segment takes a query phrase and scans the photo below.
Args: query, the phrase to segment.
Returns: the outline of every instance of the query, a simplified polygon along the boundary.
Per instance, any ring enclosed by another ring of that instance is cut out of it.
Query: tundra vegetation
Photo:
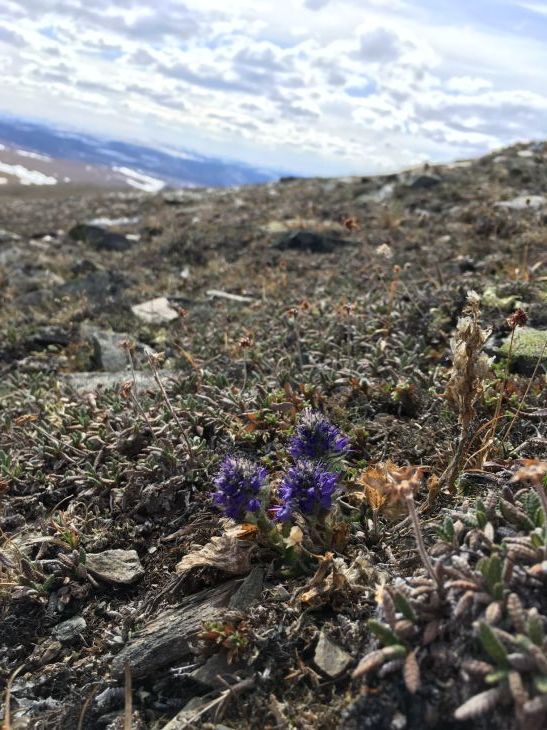
[[[547,724],[547,529],[545,402],[547,322],[545,198],[547,145],[520,145],[473,162],[380,178],[284,181],[239,189],[170,191],[156,195],[79,192],[75,196],[5,198],[0,213],[0,673],[4,728],[238,728],[374,730],[444,728],[541,730]],[[118,221],[89,240],[83,224],[99,217]]]

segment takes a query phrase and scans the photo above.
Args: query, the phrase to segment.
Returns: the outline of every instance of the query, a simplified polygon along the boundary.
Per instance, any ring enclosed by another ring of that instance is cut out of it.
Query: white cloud
[[[3,50],[0,90],[10,101],[10,112],[33,114],[41,108],[51,119],[119,135],[142,137],[155,144],[174,144],[309,172],[370,172],[395,168],[428,158],[445,159],[475,154],[520,138],[545,136],[546,96],[544,81],[547,53],[545,46],[499,18],[495,28],[437,14],[433,0],[430,8],[398,0],[235,0],[228,6],[224,0],[94,0],[0,0],[0,46]]]
[[[547,3],[520,3],[521,7],[534,13],[547,16]]]

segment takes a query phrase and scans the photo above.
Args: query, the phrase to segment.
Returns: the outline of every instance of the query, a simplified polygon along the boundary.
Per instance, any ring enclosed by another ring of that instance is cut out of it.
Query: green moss
[[[541,365],[547,365],[547,330],[541,330],[529,327],[522,327],[515,330],[511,355],[511,369],[522,374],[530,375],[533,371],[538,361],[541,360]],[[511,339],[509,335],[503,342],[500,348],[501,355],[508,357]]]
[[[498,295],[495,286],[490,286],[483,290],[482,299],[483,304],[487,307],[499,309],[503,311],[510,312],[513,310],[517,302],[517,296],[514,294],[504,297]]]

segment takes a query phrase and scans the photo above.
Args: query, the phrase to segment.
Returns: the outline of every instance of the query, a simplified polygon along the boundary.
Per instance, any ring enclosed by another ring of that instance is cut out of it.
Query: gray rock
[[[20,261],[23,255],[23,249],[17,246],[9,246],[0,250],[0,266],[6,266],[10,264],[16,263]]]
[[[95,328],[85,324],[80,328],[80,334],[82,338],[88,340],[93,346],[94,351],[93,356],[94,362],[97,368],[104,371],[115,372],[126,370],[128,366],[128,354],[122,347],[123,343],[129,339],[129,335]]]
[[[247,577],[243,581],[240,586],[231,598],[229,604],[230,609],[240,611],[247,611],[251,605],[260,595],[262,591],[264,574],[263,569],[257,566],[253,568]]]
[[[160,324],[172,321],[179,317],[178,312],[170,306],[168,299],[165,297],[159,297],[143,303],[131,306],[131,309],[134,315],[142,321],[151,324]]]
[[[70,343],[70,333],[62,327],[54,325],[47,325],[40,328],[25,340],[26,345],[30,348],[44,348],[51,345],[66,346]]]
[[[521,195],[511,200],[505,201],[500,201],[494,204],[495,206],[515,210],[536,210],[541,208],[546,204],[547,200],[545,197],[538,195]]]
[[[275,247],[281,250],[289,250],[306,251],[314,253],[330,253],[339,248],[350,244],[351,242],[332,235],[328,236],[307,230],[296,230],[282,235],[275,244]]]
[[[98,553],[86,555],[85,568],[95,577],[109,583],[123,585],[128,585],[133,583],[139,579],[144,575],[144,570],[138,556],[136,550],[129,550],[113,549]]]
[[[0,243],[8,243],[18,241],[22,238],[17,234],[13,232],[9,231],[5,229],[0,229]]]
[[[87,372],[68,374],[64,375],[63,379],[66,384],[81,394],[96,391],[100,389],[113,389],[117,388],[122,384],[128,381],[133,382],[133,376],[125,371],[115,373],[105,373]],[[136,372],[135,377],[136,385],[139,390],[158,390],[158,385],[153,375],[149,373]],[[161,378],[163,382],[175,376],[175,372],[166,370],[161,372]]]
[[[442,182],[440,177],[435,175],[427,174],[421,174],[411,179],[407,186],[413,189],[430,189],[437,186]]]
[[[60,623],[53,628],[53,636],[60,641],[67,644],[76,638],[86,629],[87,625],[83,617],[79,616],[74,617]]]
[[[85,296],[94,301],[99,301],[103,302],[109,299],[118,299],[127,286],[127,282],[124,276],[118,272],[114,271],[93,271],[83,276],[80,276],[66,283],[55,291],[56,297],[71,296]]]
[[[129,642],[114,659],[112,663],[113,676],[123,676],[125,664],[129,664],[133,677],[138,678],[149,676],[159,669],[173,664],[198,651],[196,644],[197,635],[203,630],[203,622],[221,620],[227,609],[230,598],[240,585],[240,581],[234,580],[214,588],[205,590],[182,598],[177,608],[162,612],[154,619],[145,624],[141,630],[137,631]]]
[[[236,675],[241,676],[242,667],[228,662],[228,656],[226,652],[220,652],[209,657],[205,663],[190,673],[188,677],[209,689],[215,689],[220,687],[225,688],[230,679]]]
[[[79,224],[70,229],[68,234],[72,240],[84,242],[97,250],[116,251],[124,251],[130,248],[132,244],[125,235],[106,230],[98,226],[86,224]]]
[[[319,669],[330,677],[336,677],[340,675],[346,670],[352,660],[352,656],[329,639],[324,632],[321,632],[316,648],[314,656],[314,662]]]

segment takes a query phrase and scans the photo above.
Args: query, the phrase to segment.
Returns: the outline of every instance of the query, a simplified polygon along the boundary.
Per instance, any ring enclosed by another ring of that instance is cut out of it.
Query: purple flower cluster
[[[318,459],[344,455],[348,451],[349,439],[321,413],[306,409],[302,413],[294,435],[289,444],[289,452],[293,458]]]
[[[267,470],[244,457],[236,456],[227,456],[222,463],[214,483],[217,491],[213,493],[213,501],[227,516],[237,520],[242,520],[247,512],[257,513],[261,507],[261,502],[259,498],[259,493],[267,478]]]
[[[329,510],[332,505],[332,496],[336,488],[337,475],[327,470],[321,462],[315,462],[310,460],[302,459],[289,469],[283,479],[279,488],[278,493],[281,505],[274,508],[276,520],[284,522],[290,519],[294,511],[299,511],[304,515],[314,515],[320,510]]]

